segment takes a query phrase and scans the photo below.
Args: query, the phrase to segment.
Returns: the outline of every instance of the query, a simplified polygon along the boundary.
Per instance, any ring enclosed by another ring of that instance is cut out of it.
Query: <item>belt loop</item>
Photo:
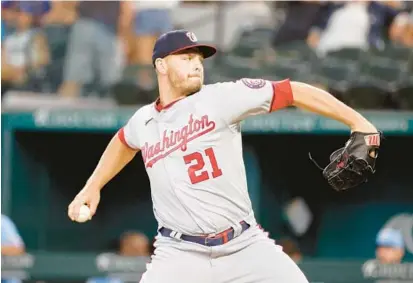
[[[240,223],[237,223],[232,226],[232,227],[234,231],[234,235],[233,238],[235,238],[239,236],[242,232],[242,227]]]
[[[254,215],[252,211],[244,220],[246,223],[250,225],[250,227],[254,227],[257,226],[257,223]]]
[[[175,231],[171,231],[170,236],[170,237],[174,238],[178,240],[181,240],[182,235],[183,234]]]

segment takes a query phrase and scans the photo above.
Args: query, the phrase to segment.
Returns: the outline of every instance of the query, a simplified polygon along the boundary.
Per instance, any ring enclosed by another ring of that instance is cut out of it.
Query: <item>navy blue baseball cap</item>
[[[202,53],[204,58],[212,57],[217,51],[215,47],[208,45],[199,43],[194,33],[190,32],[186,30],[175,30],[166,33],[162,35],[158,38],[156,42],[153,50],[152,61],[154,66],[157,58],[163,58],[169,55],[188,49],[193,48],[197,48]]]

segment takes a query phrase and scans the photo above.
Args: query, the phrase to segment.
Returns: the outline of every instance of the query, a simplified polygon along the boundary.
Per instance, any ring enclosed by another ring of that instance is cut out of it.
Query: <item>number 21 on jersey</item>
[[[211,178],[216,178],[222,175],[222,170],[218,166],[214,151],[212,148],[208,148],[203,152],[195,152],[190,154],[183,157],[186,165],[192,164],[188,168],[188,174],[192,184],[200,183],[207,180]],[[212,168],[212,172],[208,172],[208,170],[204,169],[206,161],[210,163]]]

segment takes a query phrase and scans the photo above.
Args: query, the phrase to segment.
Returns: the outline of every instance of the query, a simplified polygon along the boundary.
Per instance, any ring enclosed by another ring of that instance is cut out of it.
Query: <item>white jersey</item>
[[[119,132],[119,138],[129,147],[141,150],[143,159],[150,182],[154,213],[159,225],[187,235],[201,235],[217,233],[239,224],[242,220],[254,219],[251,203],[247,188],[247,183],[242,151],[242,144],[240,122],[249,116],[266,113],[292,104],[292,95],[289,81],[273,82],[257,79],[242,79],[236,82],[219,83],[205,86],[197,93],[161,108],[158,101],[140,108]]]

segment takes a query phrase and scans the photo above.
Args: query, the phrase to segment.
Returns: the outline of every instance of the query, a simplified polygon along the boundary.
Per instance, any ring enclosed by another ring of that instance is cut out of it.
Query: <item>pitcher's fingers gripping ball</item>
[[[82,205],[79,210],[77,217],[75,219],[76,222],[82,223],[87,221],[91,219],[91,212],[88,206],[86,205]]]
[[[69,218],[73,221],[80,222],[84,222],[91,219],[95,213],[98,205],[100,201],[100,187],[99,189],[92,187],[88,186],[81,190],[70,204],[68,208],[68,214]]]

